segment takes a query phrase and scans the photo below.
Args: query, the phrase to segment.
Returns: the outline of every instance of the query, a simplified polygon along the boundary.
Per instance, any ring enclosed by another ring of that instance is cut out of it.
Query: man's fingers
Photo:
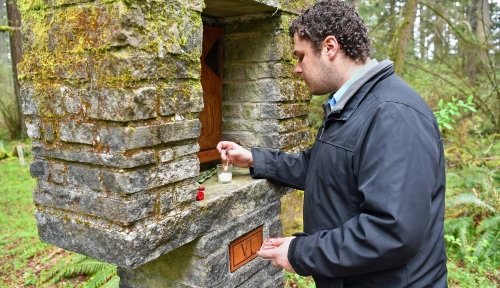
[[[256,255],[264,259],[271,259],[276,255],[273,252],[274,249],[268,249],[264,250],[259,250]]]
[[[277,247],[278,246],[282,245],[286,240],[286,238],[273,238],[269,240],[272,240],[272,244]]]

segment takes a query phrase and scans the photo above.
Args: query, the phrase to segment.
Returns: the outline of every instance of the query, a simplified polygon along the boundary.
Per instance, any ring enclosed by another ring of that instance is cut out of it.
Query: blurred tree
[[[419,0],[407,0],[403,10],[403,18],[398,28],[397,29],[391,44],[391,58],[394,62],[394,66],[396,73],[401,74],[404,69],[404,64],[408,53],[414,54],[414,51],[410,48],[412,48],[413,30],[416,17],[416,14]]]
[[[20,59],[21,55],[20,20],[20,15],[14,0],[0,0],[0,27],[3,27],[0,30],[0,72],[1,78],[0,85],[3,93],[0,96],[0,115],[8,131],[11,138],[18,138],[26,136],[26,130],[22,113],[17,78],[17,71],[16,66]]]

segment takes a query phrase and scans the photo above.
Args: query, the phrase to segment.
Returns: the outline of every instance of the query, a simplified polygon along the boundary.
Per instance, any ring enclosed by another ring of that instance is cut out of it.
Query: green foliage
[[[452,124],[456,123],[456,119],[461,116],[465,112],[478,112],[474,106],[473,101],[473,97],[472,95],[467,98],[465,102],[463,100],[452,97],[451,101],[446,102],[442,99],[439,100],[438,105],[438,109],[434,113],[439,126],[441,130],[446,129],[453,130]]]
[[[445,238],[447,245],[447,249],[449,276],[449,284],[455,284],[464,287],[496,287],[494,283],[500,281],[500,275],[498,271],[500,267],[500,238],[500,200],[498,189],[500,177],[498,167],[500,146],[497,135],[480,136],[482,134],[472,134],[475,140],[470,140],[463,143],[450,135],[446,156],[448,161],[446,214],[445,227]]]
[[[83,285],[84,288],[111,287],[118,287],[119,279],[117,272],[116,266],[110,264],[104,263],[86,256],[76,254],[68,261],[60,262],[41,277],[40,284],[46,287],[57,283],[64,278],[69,278],[81,275],[90,275],[90,277]]]
[[[285,271],[285,287],[288,288],[315,288],[316,286],[312,277],[303,277],[295,273],[292,273]]]
[[[32,192],[36,182],[30,177],[28,165],[21,166],[17,158],[13,157],[0,160],[0,232],[0,278],[0,287],[18,287],[32,285],[36,278],[36,266],[31,264],[35,258],[39,258],[42,255],[48,253],[49,246],[39,241],[33,213],[34,207],[32,199]],[[13,148],[19,142],[6,142],[0,138],[0,142],[3,147],[2,151],[9,155]],[[28,162],[30,158],[28,154],[27,158]],[[0,136],[4,135],[0,132]]]

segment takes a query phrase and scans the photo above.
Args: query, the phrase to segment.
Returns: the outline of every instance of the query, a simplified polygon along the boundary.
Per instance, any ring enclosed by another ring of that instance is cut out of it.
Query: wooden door
[[[198,115],[202,126],[200,136],[198,142],[200,146],[200,150],[198,156],[201,163],[205,163],[219,159],[220,155],[216,149],[217,143],[221,140],[222,128],[222,72],[223,40],[222,42],[223,31],[221,28],[203,25],[203,41],[201,61],[201,82],[203,90],[204,110]]]

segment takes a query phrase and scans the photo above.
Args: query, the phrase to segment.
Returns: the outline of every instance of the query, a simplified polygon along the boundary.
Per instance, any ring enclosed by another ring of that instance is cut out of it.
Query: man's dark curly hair
[[[370,41],[368,37],[367,29],[363,21],[353,7],[349,4],[340,0],[324,0],[318,2],[314,5],[306,10],[292,22],[288,32],[292,38],[296,32],[301,39],[307,39],[312,42],[314,49],[319,52],[321,48],[322,41],[329,35],[335,36],[345,54],[352,59],[357,62],[365,63],[367,58],[370,57]]]

